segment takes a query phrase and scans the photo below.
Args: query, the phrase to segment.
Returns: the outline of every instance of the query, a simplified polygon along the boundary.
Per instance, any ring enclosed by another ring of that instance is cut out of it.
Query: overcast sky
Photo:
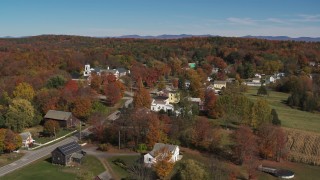
[[[198,35],[207,34],[225,36],[234,36],[257,35],[301,37],[301,36],[320,37],[320,0],[225,0],[114,0],[0,0],[0,36],[28,36],[46,34],[60,34],[94,36],[110,36],[133,35],[190,34]]]

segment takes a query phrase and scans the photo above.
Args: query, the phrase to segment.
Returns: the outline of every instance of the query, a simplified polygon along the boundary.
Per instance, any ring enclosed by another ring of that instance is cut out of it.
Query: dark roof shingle
[[[69,155],[73,153],[78,152],[82,150],[81,146],[77,143],[73,141],[73,142],[66,144],[62,146],[57,147],[57,149],[65,155]]]

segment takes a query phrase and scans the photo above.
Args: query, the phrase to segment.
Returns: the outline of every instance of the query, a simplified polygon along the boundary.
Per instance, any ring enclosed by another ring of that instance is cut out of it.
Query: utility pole
[[[119,142],[119,151],[120,149],[120,129],[119,132],[119,136],[118,134],[119,138],[118,140]]]
[[[80,144],[81,142],[81,120],[78,121],[80,121],[79,125],[80,123],[80,127],[79,138]]]
[[[54,139],[56,139],[55,126],[54,128]]]

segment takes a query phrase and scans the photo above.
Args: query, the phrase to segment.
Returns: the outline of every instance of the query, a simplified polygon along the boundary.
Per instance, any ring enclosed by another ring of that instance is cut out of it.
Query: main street
[[[29,164],[46,156],[50,155],[53,150],[58,147],[71,142],[74,141],[78,141],[79,133],[76,133],[75,135],[62,140],[58,142],[44,147],[37,150],[30,151],[26,151],[26,153],[23,157],[18,160],[11,163],[0,168],[0,180],[2,175],[3,176],[18,169],[23,167]],[[117,111],[109,115],[106,119],[110,120],[114,120],[118,117],[117,113],[119,112]],[[89,129],[90,128],[87,128],[83,130],[81,134],[82,136],[86,136],[90,134]],[[130,97],[125,97],[122,99],[124,99],[128,100],[124,103],[127,105],[127,104],[132,102],[132,98]]]

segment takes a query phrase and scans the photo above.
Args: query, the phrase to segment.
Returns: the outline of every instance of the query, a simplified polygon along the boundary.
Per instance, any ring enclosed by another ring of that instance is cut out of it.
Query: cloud
[[[250,18],[238,18],[231,17],[227,18],[227,20],[228,21],[235,24],[248,25],[254,25],[256,21]]]
[[[320,14],[311,15],[309,14],[301,14],[297,16],[300,18],[296,19],[292,19],[292,21],[299,22],[320,22]]]
[[[268,22],[279,23],[284,24],[282,23],[287,23],[287,22],[281,19],[277,18],[267,18],[266,21]]]

